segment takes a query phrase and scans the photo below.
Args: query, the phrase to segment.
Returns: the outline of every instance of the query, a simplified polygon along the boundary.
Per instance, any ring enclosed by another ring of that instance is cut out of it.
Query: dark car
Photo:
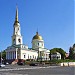
[[[24,62],[19,62],[16,64],[20,65],[24,65]]]
[[[9,65],[9,63],[8,62],[4,62],[5,65]]]
[[[18,60],[17,64],[20,65],[24,65],[24,62],[26,62],[22,59],[18,59]]]
[[[38,63],[33,62],[28,65],[32,66],[38,66]]]

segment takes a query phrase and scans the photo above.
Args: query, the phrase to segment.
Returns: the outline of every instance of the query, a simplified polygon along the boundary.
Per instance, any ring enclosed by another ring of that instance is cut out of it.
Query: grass
[[[55,60],[43,61],[42,62],[42,63],[49,64],[58,64],[64,62],[75,62],[75,60],[66,59],[62,60],[57,60],[53,59]],[[40,63],[42,61],[25,61],[25,64],[30,64],[32,62],[39,62]]]

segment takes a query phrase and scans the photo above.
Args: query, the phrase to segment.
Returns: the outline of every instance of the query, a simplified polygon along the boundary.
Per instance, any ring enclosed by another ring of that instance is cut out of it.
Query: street
[[[67,67],[53,66],[48,66],[44,67],[36,66],[27,66],[29,65],[22,66],[12,65],[8,65],[4,68],[0,68],[0,75],[75,75],[75,67]]]

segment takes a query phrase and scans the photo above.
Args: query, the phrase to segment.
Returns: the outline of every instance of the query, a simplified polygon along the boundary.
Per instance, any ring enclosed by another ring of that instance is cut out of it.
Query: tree
[[[2,52],[2,59],[5,60],[6,60],[6,53],[4,49]],[[1,51],[0,53],[0,59],[1,57]]]
[[[54,53],[59,52],[61,55],[61,59],[64,59],[65,58],[65,54],[66,52],[61,48],[54,48],[50,50],[51,54]]]
[[[75,59],[75,57],[74,48],[70,47],[69,52],[69,59]]]

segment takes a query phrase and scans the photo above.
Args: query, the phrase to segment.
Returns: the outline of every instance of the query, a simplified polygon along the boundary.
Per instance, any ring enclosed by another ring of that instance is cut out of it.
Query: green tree
[[[50,50],[51,54],[54,53],[59,52],[61,55],[61,59],[64,59],[65,58],[65,54],[66,52],[61,48],[54,48]]]
[[[2,59],[5,60],[6,60],[6,53],[4,49],[2,52]],[[0,59],[1,57],[1,51],[0,53]]]
[[[69,59],[75,59],[75,57],[74,48],[70,47],[69,52]]]

